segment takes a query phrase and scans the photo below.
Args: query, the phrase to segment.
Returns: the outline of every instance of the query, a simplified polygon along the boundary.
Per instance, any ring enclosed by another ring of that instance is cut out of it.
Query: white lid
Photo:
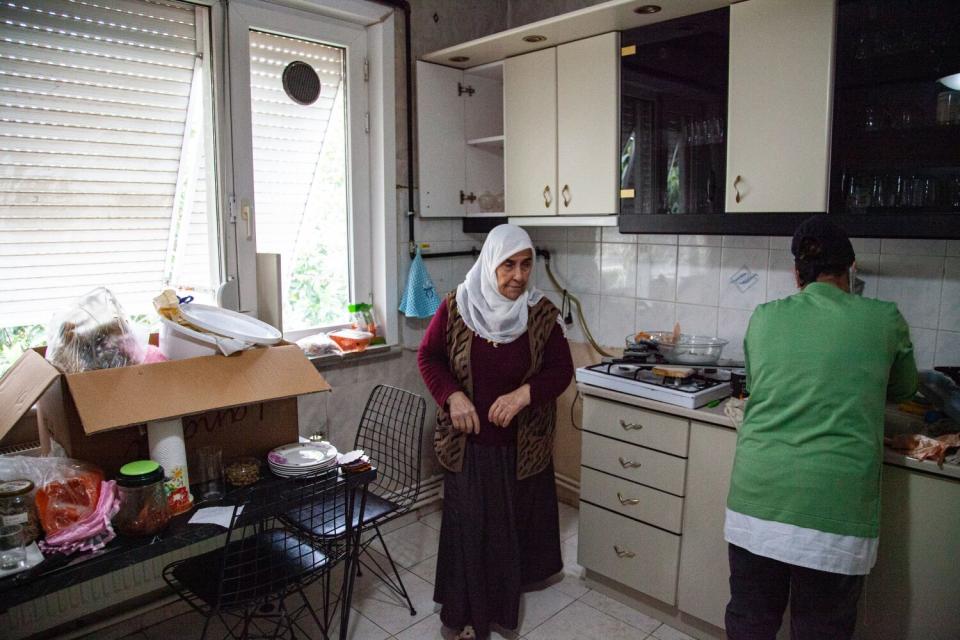
[[[276,344],[282,337],[281,331],[255,318],[233,311],[217,307],[195,303],[180,304],[181,315],[192,324],[202,329],[224,336],[256,344],[267,345]]]

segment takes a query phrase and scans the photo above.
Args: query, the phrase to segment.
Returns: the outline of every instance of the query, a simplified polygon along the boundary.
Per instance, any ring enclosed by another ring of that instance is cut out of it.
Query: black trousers
[[[800,567],[757,555],[731,544],[728,551],[729,558],[731,599],[727,606],[725,617],[726,634],[729,640],[773,640],[778,632],[788,600],[790,605],[791,640],[848,640],[853,635],[857,613],[857,605],[862,589],[864,577],[839,574]]]

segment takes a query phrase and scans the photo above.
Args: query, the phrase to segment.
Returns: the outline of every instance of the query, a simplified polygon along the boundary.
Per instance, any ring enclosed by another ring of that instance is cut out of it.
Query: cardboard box
[[[148,457],[146,422],[182,417],[188,454],[199,445],[218,444],[224,449],[224,459],[245,455],[263,456],[274,447],[296,441],[298,434],[296,396],[331,389],[296,345],[285,345],[245,351],[230,357],[212,356],[63,375],[37,352],[28,350],[0,379],[0,443],[32,405],[37,402],[41,446],[48,450],[51,437],[64,447],[69,456],[97,464],[111,477],[125,462]]]

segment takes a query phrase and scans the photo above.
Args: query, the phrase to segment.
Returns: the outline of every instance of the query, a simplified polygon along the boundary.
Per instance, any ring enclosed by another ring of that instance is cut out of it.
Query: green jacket
[[[795,295],[758,306],[751,319],[744,343],[750,397],[740,429],[727,507],[750,516],[836,534],[863,537],[878,537],[885,402],[909,399],[916,391],[917,373],[907,324],[893,303],[853,296],[828,283],[812,283]]]

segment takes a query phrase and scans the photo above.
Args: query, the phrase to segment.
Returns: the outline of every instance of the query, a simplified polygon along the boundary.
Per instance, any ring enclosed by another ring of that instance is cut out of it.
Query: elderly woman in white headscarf
[[[570,383],[574,368],[557,309],[533,284],[535,251],[527,232],[513,225],[499,225],[489,233],[479,257],[457,289],[446,297],[429,325],[418,353],[420,372],[438,406],[438,424],[434,443],[439,462],[445,468],[443,513],[434,599],[442,605],[441,620],[445,626],[458,630],[461,640],[488,635],[492,623],[511,630],[518,626],[520,595],[524,586],[540,582],[562,570],[557,501],[552,462],[552,449],[556,418],[556,399]]]

